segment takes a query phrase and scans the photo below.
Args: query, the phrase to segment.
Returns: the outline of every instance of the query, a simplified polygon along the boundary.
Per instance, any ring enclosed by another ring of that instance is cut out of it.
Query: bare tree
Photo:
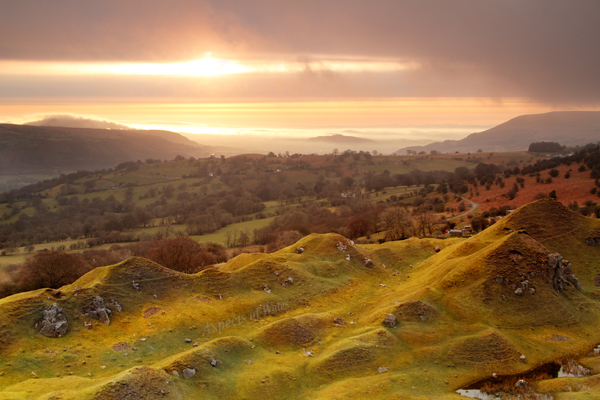
[[[70,254],[59,251],[51,251],[47,252],[40,252],[31,257],[26,259],[20,278],[26,288],[40,288],[47,287],[56,289],[62,286],[73,282],[91,269],[79,254]]]
[[[395,240],[411,236],[414,230],[414,222],[412,217],[406,209],[402,207],[392,207],[383,211],[379,216],[382,229],[386,230],[386,239]]]

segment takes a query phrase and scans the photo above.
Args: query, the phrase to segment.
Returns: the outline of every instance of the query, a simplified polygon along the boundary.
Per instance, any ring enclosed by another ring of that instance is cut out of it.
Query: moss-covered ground
[[[546,199],[524,206],[485,231],[468,239],[418,239],[359,246],[336,234],[309,235],[297,243],[272,254],[242,254],[223,265],[192,275],[180,274],[141,258],[132,258],[116,265],[96,269],[64,288],[23,293],[0,300],[0,399],[316,399],[460,399],[455,390],[496,373],[504,375],[519,373],[560,358],[576,357],[595,374],[600,373],[600,359],[587,355],[600,341],[600,292],[593,283],[599,268],[600,245],[588,246],[584,239],[600,236],[600,222],[573,213],[557,202]],[[593,375],[582,378],[560,378],[535,383],[536,390],[559,399],[600,398],[600,376]],[[559,294],[548,279],[548,254],[558,252],[568,260],[582,285],[582,291],[567,283]],[[48,338],[38,333],[43,311],[54,302],[62,307],[70,328],[61,338]],[[83,314],[96,295],[120,303],[121,313],[115,307],[108,326]],[[382,323],[391,313],[397,318],[395,328]],[[195,375],[186,380],[183,370],[195,369]],[[526,287],[520,297],[514,291]]]

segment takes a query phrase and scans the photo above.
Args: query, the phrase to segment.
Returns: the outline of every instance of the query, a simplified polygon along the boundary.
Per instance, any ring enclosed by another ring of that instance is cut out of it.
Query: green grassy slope
[[[597,328],[600,315],[593,281],[600,258],[600,246],[587,246],[585,239],[600,233],[600,222],[579,216],[551,200],[543,200],[523,207],[482,233],[468,239],[415,239],[359,247],[338,234],[312,235],[273,254],[242,254],[218,268],[191,275],[177,273],[141,258],[131,258],[119,264],[95,269],[73,284],[57,290],[40,290],[0,299],[0,399],[117,399],[140,398],[202,399],[211,398],[331,399],[354,398],[457,399],[456,389],[494,373],[513,374],[562,357],[585,354],[600,342]],[[583,287],[580,292],[571,284],[558,294],[547,279],[548,253],[558,252],[569,259]],[[61,305],[69,321],[69,331],[62,338],[46,338],[37,331],[43,310],[53,303]],[[124,309],[115,311],[108,326],[83,314],[96,295],[117,301]],[[537,385],[547,393],[567,392],[567,386],[551,380]],[[513,287],[522,287],[524,276],[534,291],[517,296]],[[598,385],[588,382],[577,387],[598,397]],[[399,323],[394,327],[385,326],[382,321],[392,313]],[[600,363],[589,357],[586,362],[600,373]],[[182,375],[186,367],[197,371],[189,380]],[[558,335],[568,340],[552,340]]]

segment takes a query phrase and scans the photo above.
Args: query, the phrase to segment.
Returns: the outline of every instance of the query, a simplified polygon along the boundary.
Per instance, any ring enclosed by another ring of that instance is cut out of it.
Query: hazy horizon
[[[119,124],[144,127],[157,120],[165,127],[188,125],[218,134],[262,130],[285,136],[299,132],[302,138],[312,129],[359,130],[366,134],[365,127],[414,126],[494,126],[520,115],[567,110],[600,110],[600,54],[593,38],[600,36],[600,3],[592,1],[568,3],[538,0],[481,2],[472,0],[437,1],[344,1],[287,3],[201,0],[104,2],[71,2],[64,0],[49,2],[0,0],[0,122],[23,121],[36,115],[63,114],[90,116]],[[412,132],[411,140],[443,140],[460,138],[456,131],[419,129]],[[381,133],[380,128],[370,132],[373,138]],[[401,137],[408,132],[403,129],[395,133]]]

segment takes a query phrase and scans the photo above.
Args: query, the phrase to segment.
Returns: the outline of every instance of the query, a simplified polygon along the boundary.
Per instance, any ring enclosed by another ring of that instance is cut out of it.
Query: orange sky
[[[520,99],[503,99],[501,103],[488,99],[466,98],[425,98],[423,99],[365,99],[360,101],[348,100],[264,102],[189,103],[171,103],[165,104],[139,103],[134,98],[131,102],[121,103],[96,103],[84,100],[80,102],[52,104],[44,103],[0,104],[0,115],[11,115],[11,120],[18,123],[25,122],[41,115],[70,113],[80,115],[101,116],[106,119],[126,123],[138,121],[184,122],[255,127],[284,128],[302,128],[336,126],[370,126],[395,124],[404,125],[450,124],[495,125],[519,115],[552,111],[552,106],[538,105]]]
[[[89,2],[19,0],[0,0],[0,122],[22,123],[49,114],[84,115],[131,125],[184,123],[252,128],[297,128],[408,125],[445,125],[494,126],[518,115],[559,110],[600,110],[600,55],[595,38],[600,37],[600,1],[550,2],[543,0],[346,0],[287,2],[231,0],[141,0]]]

